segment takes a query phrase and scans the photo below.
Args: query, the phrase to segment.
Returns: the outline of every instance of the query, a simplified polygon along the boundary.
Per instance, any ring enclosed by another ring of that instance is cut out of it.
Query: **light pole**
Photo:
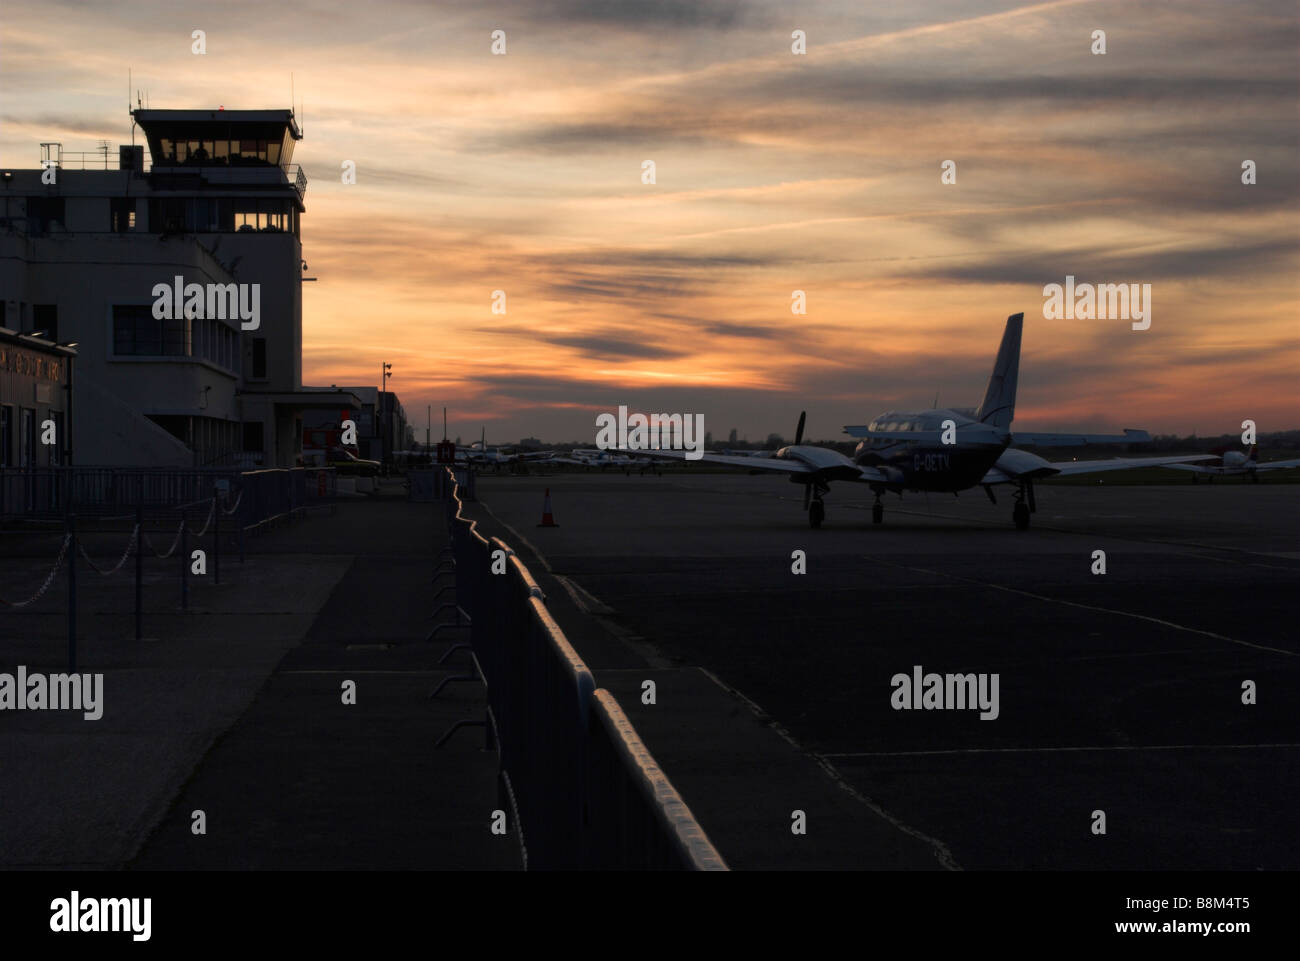
[[[386,428],[385,407],[386,381],[392,376],[390,372],[392,368],[391,363],[383,362],[382,367],[382,372],[380,399],[380,408],[378,412],[381,440],[381,460],[386,468],[388,464],[388,454],[389,440]]]

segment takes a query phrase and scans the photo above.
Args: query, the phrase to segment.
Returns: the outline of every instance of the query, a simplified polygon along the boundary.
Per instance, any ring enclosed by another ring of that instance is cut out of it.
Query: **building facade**
[[[73,364],[77,352],[70,347],[58,345],[48,340],[0,328],[0,468],[61,466],[71,462],[73,451],[70,410],[72,400]]]
[[[58,342],[76,342],[78,359],[73,429],[79,440],[76,462],[85,465],[203,466],[293,466],[301,455],[304,411],[356,406],[358,400],[345,392],[304,389],[301,379],[303,261],[301,239],[306,177],[292,159],[294,145],[302,136],[291,111],[139,110],[132,113],[146,143],[120,146],[115,169],[92,169],[98,161],[77,161],[57,144],[44,144],[40,170],[0,170],[0,297],[4,326]]]

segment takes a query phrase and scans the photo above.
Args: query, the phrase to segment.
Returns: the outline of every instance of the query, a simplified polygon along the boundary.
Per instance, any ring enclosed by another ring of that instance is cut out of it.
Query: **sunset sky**
[[[129,140],[127,67],[153,108],[287,108],[292,72],[306,135],[294,154],[309,176],[302,242],[315,282],[304,289],[304,383],[375,384],[382,361],[422,440],[426,404],[450,407],[451,433],[497,441],[594,439],[596,413],[617,408],[702,413],[712,435],[790,433],[806,407],[811,437],[828,438],[884,409],[977,404],[1008,313],[1026,312],[1017,426],[1024,429],[1145,427],[1156,433],[1228,433],[1252,417],[1261,431],[1300,427],[1300,34],[1296,2],[784,2],[538,0],[534,2],[247,2],[7,0],[0,21],[0,165],[37,168],[41,140],[75,151]],[[1152,284],[1152,327],[1135,332],[1127,320],[1044,320],[1042,287],[1073,274],[1079,282]],[[792,290],[807,291],[807,316],[791,315]],[[191,30],[207,31],[207,55],[191,54]],[[492,290],[506,291],[508,314],[490,313]],[[807,56],[790,53],[794,29],[807,32]],[[490,54],[494,29],[506,31],[507,55]],[[1257,185],[1240,183],[1244,159],[1257,162]],[[356,161],[357,185],[341,184],[342,161]],[[956,185],[940,183],[942,161],[956,161]],[[642,161],[655,161],[657,184],[641,184]],[[1096,29],[1106,31],[1106,55],[1090,53]]]

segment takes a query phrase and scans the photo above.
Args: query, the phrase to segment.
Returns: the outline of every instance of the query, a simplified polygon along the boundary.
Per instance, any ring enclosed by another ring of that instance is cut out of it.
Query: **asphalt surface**
[[[994,506],[981,494],[889,497],[883,526],[870,524],[871,492],[837,484],[828,498],[827,527],[809,530],[794,486],[769,476],[663,475],[480,476],[475,515],[514,546],[548,591],[548,604],[597,678],[617,694],[648,745],[732,867],[957,867],[971,869],[1279,869],[1300,867],[1300,834],[1294,800],[1300,787],[1300,652],[1295,601],[1300,565],[1300,486],[1231,484],[1146,487],[1041,485],[1031,530],[1013,530],[1009,498]],[[985,721],[973,710],[895,710],[891,678],[918,665],[926,672],[999,675],[999,716]],[[635,697],[645,678],[658,678],[658,704],[645,706]],[[537,529],[546,487],[560,528]],[[794,837],[789,828],[793,808],[808,809],[808,833]],[[795,550],[806,551],[807,574],[791,573]],[[1106,574],[1092,574],[1097,550],[1105,551]],[[1257,704],[1243,704],[1244,683],[1254,684]]]
[[[103,718],[93,722],[67,711],[0,711],[0,868],[206,869],[518,869],[522,865],[516,836],[491,834],[492,811],[499,807],[495,752],[484,750],[482,729],[461,730],[441,751],[433,743],[457,721],[483,719],[482,684],[452,684],[436,702],[427,696],[443,677],[465,672],[464,660],[437,665],[447,638],[427,644],[434,556],[446,540],[444,517],[436,505],[408,503],[397,482],[386,497],[348,501],[245,541],[246,561],[223,557],[221,585],[211,576],[191,578],[188,610],[180,607],[178,557],[144,563],[144,638],[133,639],[133,559],[114,575],[101,577],[83,563],[78,570],[78,670],[104,673]],[[67,670],[67,573],[37,603],[0,613],[0,671],[59,672]],[[10,598],[28,596],[39,587],[58,548],[59,537],[21,533],[0,540],[0,569]],[[121,556],[129,529],[85,535],[91,557],[106,571]],[[356,684],[356,704],[343,703],[342,684]],[[150,534],[162,553],[171,541],[164,530]],[[206,833],[193,831],[195,811],[203,811]]]

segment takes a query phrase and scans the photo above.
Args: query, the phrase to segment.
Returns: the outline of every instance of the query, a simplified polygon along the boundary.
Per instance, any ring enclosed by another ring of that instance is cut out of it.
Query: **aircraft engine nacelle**
[[[1002,452],[997,461],[995,467],[1012,476],[1018,476],[1031,475],[1037,472],[1039,476],[1049,476],[1060,472],[1049,461],[1035,454],[1014,448],[1008,448]]]

